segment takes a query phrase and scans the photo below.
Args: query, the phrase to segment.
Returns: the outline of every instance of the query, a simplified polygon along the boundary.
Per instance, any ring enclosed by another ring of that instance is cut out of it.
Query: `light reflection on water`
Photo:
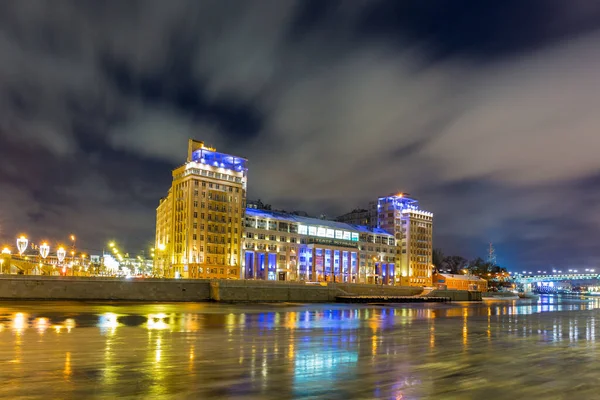
[[[434,398],[457,399],[481,397],[505,399],[526,398],[561,398],[562,394],[583,398],[596,398],[593,383],[600,369],[600,362],[595,359],[595,337],[600,305],[600,299],[570,299],[544,296],[538,301],[373,306],[365,305],[263,305],[168,304],[0,303],[0,355],[2,363],[0,397],[38,396],[42,393],[49,398],[115,398],[121,396],[148,398],[313,398],[344,399],[357,398],[420,399]]]

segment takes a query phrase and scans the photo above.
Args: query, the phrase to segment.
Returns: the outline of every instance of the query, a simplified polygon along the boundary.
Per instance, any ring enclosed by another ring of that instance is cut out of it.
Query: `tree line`
[[[507,273],[507,270],[493,263],[484,260],[480,257],[470,260],[469,260],[461,256],[452,255],[447,257],[440,249],[435,249],[433,252],[433,263],[436,271],[440,273],[459,274],[463,274],[467,271],[469,274],[487,278],[490,274]]]

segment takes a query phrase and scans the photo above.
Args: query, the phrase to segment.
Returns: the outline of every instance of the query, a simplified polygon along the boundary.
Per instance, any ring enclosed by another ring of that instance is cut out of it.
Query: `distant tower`
[[[488,258],[488,263],[494,266],[496,265],[496,259],[495,250],[492,242],[489,243]]]

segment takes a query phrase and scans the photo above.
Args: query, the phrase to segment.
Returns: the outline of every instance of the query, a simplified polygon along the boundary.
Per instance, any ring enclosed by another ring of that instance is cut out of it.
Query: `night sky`
[[[420,199],[423,208],[435,213],[435,247],[468,257],[485,256],[488,241],[495,243],[499,263],[511,270],[597,265],[600,254],[600,2],[589,0],[524,0],[306,1],[50,0],[0,1],[0,242],[12,244],[21,231],[35,239],[66,240],[71,232],[77,234],[79,247],[99,252],[109,239],[117,239],[129,253],[149,247],[154,237],[155,207],[170,186],[171,170],[185,161],[189,136],[249,160],[249,199],[260,199],[278,208],[337,216],[388,192],[405,191]]]

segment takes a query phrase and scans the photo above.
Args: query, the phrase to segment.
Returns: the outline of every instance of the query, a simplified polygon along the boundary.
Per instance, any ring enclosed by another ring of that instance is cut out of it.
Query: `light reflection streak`
[[[110,335],[114,335],[116,332],[116,328],[119,326],[117,314],[107,312],[101,315],[100,316],[98,325],[102,333],[108,332]]]
[[[28,322],[25,314],[21,313],[16,313],[13,318],[12,327],[12,328],[15,332],[17,335],[21,335],[23,332],[28,326]]]
[[[491,307],[488,307],[487,312],[487,317],[488,315],[487,322],[487,329],[486,333],[487,333],[488,340],[491,340],[491,315],[492,315],[491,311]]]
[[[156,341],[155,360],[157,365],[158,364],[159,364],[161,360],[162,351],[161,347],[162,341],[160,337],[158,337]]]
[[[163,312],[158,314],[149,314],[148,317],[147,325],[147,329],[152,330],[164,330],[169,328],[169,325],[165,322],[166,316]]]
[[[430,332],[429,344],[431,349],[435,348],[435,327],[432,325],[429,330]]]
[[[64,369],[63,374],[65,380],[69,380],[71,376],[72,372],[71,365],[71,354],[70,352],[66,352],[65,359],[65,365]]]
[[[66,319],[64,325],[66,328],[68,333],[70,333],[73,328],[75,328],[75,321],[76,320],[68,318],[70,319]]]
[[[49,326],[49,322],[48,318],[37,318],[36,323],[36,327],[38,331],[42,336],[46,330]]]
[[[463,328],[462,330],[463,346],[465,350],[467,348],[468,340],[468,324],[467,326],[468,318],[468,309],[464,307],[463,312]]]
[[[194,369],[195,352],[195,348],[193,345],[190,347],[189,356],[189,370],[191,373]]]

